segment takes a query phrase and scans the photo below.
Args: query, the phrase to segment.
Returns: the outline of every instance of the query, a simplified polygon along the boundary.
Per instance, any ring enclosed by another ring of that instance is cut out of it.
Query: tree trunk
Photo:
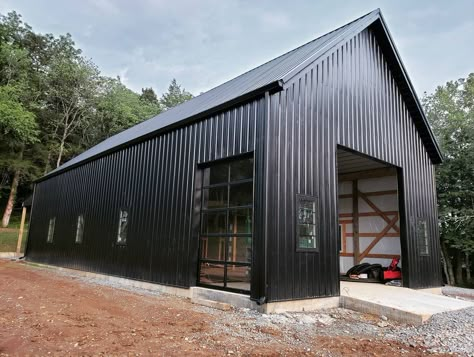
[[[444,276],[445,274],[446,278],[447,285],[451,285],[452,284],[451,281],[448,271],[447,258],[445,254],[444,253],[443,249],[441,249],[442,260]]]
[[[452,262],[450,258],[448,250],[445,243],[442,240],[441,244],[443,259],[444,263],[446,266],[446,270],[445,272],[447,280],[447,284],[450,285],[454,285],[455,283],[453,267]]]
[[[64,150],[65,143],[67,136],[67,129],[65,126],[63,133],[60,144],[59,150],[58,157],[56,165],[57,165],[56,168],[60,166],[62,157]]]
[[[3,215],[2,222],[2,227],[8,227],[13,208],[16,196],[16,194],[19,182],[20,175],[20,171],[18,168],[14,173],[9,196],[8,198],[6,207]]]
[[[50,166],[52,155],[51,150],[51,148],[48,152],[47,160],[45,166],[43,175],[46,175],[50,170]]]
[[[470,257],[469,253],[465,253],[465,257],[466,271],[466,279],[469,285],[471,282],[471,270],[470,261]]]
[[[463,285],[464,281],[462,272],[463,272],[462,266],[463,267],[464,260],[462,257],[462,253],[459,249],[457,252],[456,263],[456,285],[461,286],[459,285]]]

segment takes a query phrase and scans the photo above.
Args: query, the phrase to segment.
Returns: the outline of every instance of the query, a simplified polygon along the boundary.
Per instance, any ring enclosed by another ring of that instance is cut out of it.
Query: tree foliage
[[[176,79],[172,79],[167,92],[162,95],[161,100],[162,105],[164,110],[167,110],[192,98],[194,96],[188,92],[177,83]]]
[[[30,193],[33,180],[110,136],[153,116],[192,97],[174,79],[160,101],[153,88],[143,88],[141,95],[127,88],[118,78],[112,78],[101,75],[99,68],[89,59],[84,56],[69,34],[57,36],[37,33],[14,11],[5,15],[0,14],[0,199],[5,208],[2,225],[7,225],[14,204],[16,191],[23,192],[24,197]]]
[[[444,251],[444,259],[449,261],[456,269],[456,274],[450,274],[458,284],[462,284],[466,281],[464,275],[469,279],[471,257],[474,256],[474,72],[466,78],[448,82],[443,86],[439,86],[433,94],[424,97],[425,110],[440,144],[444,157],[444,162],[437,168],[436,173],[440,222],[440,234]],[[464,274],[463,266],[466,270]]]

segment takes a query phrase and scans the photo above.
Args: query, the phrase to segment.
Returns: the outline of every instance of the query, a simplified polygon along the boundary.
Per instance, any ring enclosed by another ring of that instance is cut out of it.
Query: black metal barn
[[[338,171],[337,152],[339,147],[395,170],[398,179],[399,227],[404,286],[416,288],[441,286],[441,276],[434,166],[441,162],[441,154],[380,12],[376,10],[334,31],[283,55],[187,102],[104,141],[48,174],[36,183],[26,256],[28,260],[181,287],[200,285],[249,293],[252,298],[268,302],[339,295]]]

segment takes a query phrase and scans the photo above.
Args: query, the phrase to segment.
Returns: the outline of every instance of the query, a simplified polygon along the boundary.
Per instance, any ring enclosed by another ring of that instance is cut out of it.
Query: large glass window
[[[244,292],[249,292],[250,288],[252,245],[253,209],[253,158],[248,158],[216,164],[203,169],[203,177],[201,210],[199,284],[214,286]]]

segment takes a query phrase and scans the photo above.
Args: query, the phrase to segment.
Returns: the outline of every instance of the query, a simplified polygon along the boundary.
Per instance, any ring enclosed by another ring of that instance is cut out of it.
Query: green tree
[[[33,63],[28,51],[24,47],[22,42],[32,29],[22,23],[19,15],[12,13],[7,16],[0,16],[0,153],[0,169],[3,174],[2,180],[6,186],[8,182],[8,196],[2,219],[2,227],[8,226],[16,198],[16,194],[22,178],[31,173],[32,166],[29,157],[29,147],[38,141],[38,128],[34,111],[36,105],[35,96],[36,92],[33,88],[31,71]]]
[[[57,36],[37,33],[14,11],[4,15],[0,14],[0,198],[7,197],[2,225],[7,225],[15,202],[17,192],[32,192],[32,182],[42,174],[46,174],[51,168],[59,166],[64,160],[69,159],[112,135],[141,122],[192,97],[173,80],[167,92],[159,99],[152,88],[143,88],[141,94],[133,92],[117,79],[102,76],[99,70],[90,59],[86,59],[69,34]]]
[[[91,62],[80,57],[72,55],[68,53],[60,53],[52,58],[46,78],[47,82],[47,97],[48,105],[54,114],[49,123],[49,128],[51,131],[53,140],[55,140],[54,145],[51,149],[55,151],[56,157],[56,167],[60,166],[65,152],[68,138],[82,127],[86,126],[94,114],[93,107],[97,94],[99,83],[99,72],[96,66]]]
[[[145,101],[143,102],[149,103],[155,105],[159,105],[159,101],[157,96],[154,90],[150,87],[151,88],[142,88],[142,92],[140,96],[140,100]]]
[[[164,110],[167,110],[180,104],[194,97],[192,94],[188,92],[177,83],[176,79],[173,79],[170,84],[167,92],[162,95],[161,100],[161,104]]]
[[[103,77],[101,79],[99,94],[96,99],[95,108],[95,116],[90,127],[86,127],[83,133],[83,141],[86,146],[91,146],[113,135],[160,113],[161,109],[158,101],[146,100],[141,96],[129,89],[120,82],[119,78],[115,79]]]
[[[471,279],[471,259],[474,254],[474,73],[471,73],[467,78],[449,82],[437,88],[433,94],[426,96],[423,101],[426,113],[432,125],[441,147],[445,160],[436,170],[436,174],[440,220],[440,233],[445,273],[450,284],[464,285],[463,267],[466,267],[466,273],[469,284]]]

